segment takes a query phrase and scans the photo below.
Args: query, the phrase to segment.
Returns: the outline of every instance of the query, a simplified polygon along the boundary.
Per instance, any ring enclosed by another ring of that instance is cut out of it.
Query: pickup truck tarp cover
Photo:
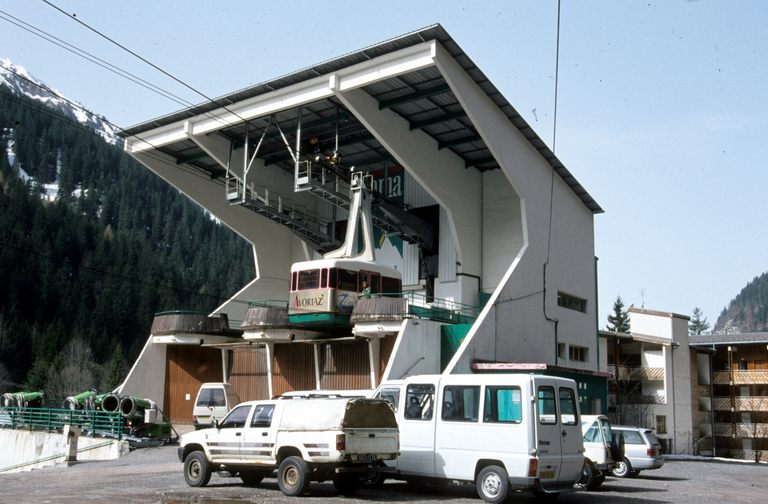
[[[393,410],[386,401],[374,399],[354,398],[356,399],[326,399],[294,400],[286,401],[280,427],[283,430],[334,430],[354,428],[364,428],[368,429],[383,428],[397,428],[397,424]]]

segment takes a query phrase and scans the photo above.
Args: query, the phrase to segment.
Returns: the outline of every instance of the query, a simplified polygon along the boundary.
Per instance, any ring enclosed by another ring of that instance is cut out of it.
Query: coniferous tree
[[[691,318],[689,322],[689,334],[694,335],[700,335],[706,332],[710,328],[710,324],[707,322],[707,318],[703,316],[703,312],[699,307],[695,307],[692,314]]]
[[[608,321],[607,330],[616,333],[626,334],[629,333],[630,329],[629,317],[627,311],[624,307],[624,304],[620,296],[617,296],[613,306],[613,313],[608,316]]]
[[[235,292],[254,275],[250,246],[228,229],[205,216],[203,211],[121,151],[120,146],[110,145],[71,120],[41,110],[39,104],[11,94],[0,85],[0,286],[0,306],[5,320],[0,342],[0,361],[6,364],[12,382],[26,382],[34,389],[46,388],[47,382],[66,375],[74,385],[89,381],[55,360],[68,343],[76,339],[83,343],[73,348],[89,349],[94,366],[88,367],[99,384],[104,378],[101,368],[115,361],[112,354],[117,344],[124,353],[122,363],[130,363],[142,348],[155,312],[170,309],[210,310]],[[42,182],[59,182],[59,199],[55,202],[43,202],[37,189]],[[37,179],[25,184],[19,177],[18,167]],[[10,146],[15,156],[12,167],[6,152]]]

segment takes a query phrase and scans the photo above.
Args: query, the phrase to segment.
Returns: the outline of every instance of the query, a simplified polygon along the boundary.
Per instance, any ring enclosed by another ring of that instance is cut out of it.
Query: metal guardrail
[[[75,426],[88,435],[99,435],[113,437],[120,440],[124,433],[125,419],[120,412],[110,412],[95,410],[81,410],[41,408],[0,407],[0,427],[15,429],[44,430],[50,432],[63,430],[64,425]]]
[[[439,298],[411,291],[399,293],[373,293],[368,296],[372,298],[398,298],[407,300],[408,315],[439,321],[453,323],[471,323],[476,319],[479,313],[479,306],[460,303],[449,299]],[[269,299],[270,300],[248,301],[249,308],[258,307],[267,307],[288,308],[288,301]]]

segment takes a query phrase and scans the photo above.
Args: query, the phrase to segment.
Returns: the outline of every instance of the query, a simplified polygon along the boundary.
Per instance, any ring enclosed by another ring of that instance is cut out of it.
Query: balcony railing
[[[664,396],[656,394],[628,394],[619,392],[617,393],[610,393],[608,397],[609,405],[613,406],[626,405],[643,405],[666,404],[666,400]]]
[[[768,370],[733,370],[733,376],[734,384],[737,385],[760,384],[768,384]],[[730,371],[717,371],[713,373],[713,383],[716,385],[726,385],[730,384]]]
[[[608,370],[612,375],[614,380],[619,381],[664,381],[664,368],[660,367],[645,367],[619,366],[609,365]]]
[[[752,411],[768,411],[768,396],[752,396],[748,397],[735,397],[734,402],[735,410],[747,412]],[[731,398],[726,396],[727,397],[714,397],[714,404],[715,410],[722,411],[730,411],[731,407]]]
[[[768,436],[768,424],[762,423],[746,423],[740,422],[735,424],[735,437],[740,438],[760,438]],[[734,424],[728,423],[715,423],[715,436],[734,437]]]

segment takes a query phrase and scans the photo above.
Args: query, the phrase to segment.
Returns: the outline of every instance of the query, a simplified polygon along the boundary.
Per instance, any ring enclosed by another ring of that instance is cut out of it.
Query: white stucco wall
[[[499,164],[508,186],[507,192],[518,196],[503,200],[510,205],[507,215],[512,224],[505,227],[498,217],[500,210],[483,197],[483,203],[488,212],[483,215],[484,227],[490,215],[496,217],[494,224],[502,228],[498,235],[502,243],[493,243],[495,237],[483,229],[483,245],[491,249],[511,248],[507,255],[519,258],[508,263],[502,285],[490,300],[497,305],[489,309],[473,328],[449,368],[454,372],[467,372],[475,359],[517,362],[536,362],[557,363],[557,342],[586,347],[588,351],[587,362],[566,362],[569,367],[598,369],[598,353],[596,321],[593,214],[554,171],[549,164],[509,120],[452,59],[438,50],[438,67]],[[586,300],[586,313],[557,307],[558,290]],[[496,276],[500,268],[498,263],[485,270]]]
[[[401,379],[407,376],[422,374],[440,374],[440,323],[427,320],[408,319],[403,322],[387,368],[383,376],[383,380],[394,380]]]
[[[167,344],[154,344],[150,334],[139,356],[134,363],[125,380],[117,389],[117,393],[121,395],[131,395],[150,399],[162,406],[164,402],[166,359]]]

